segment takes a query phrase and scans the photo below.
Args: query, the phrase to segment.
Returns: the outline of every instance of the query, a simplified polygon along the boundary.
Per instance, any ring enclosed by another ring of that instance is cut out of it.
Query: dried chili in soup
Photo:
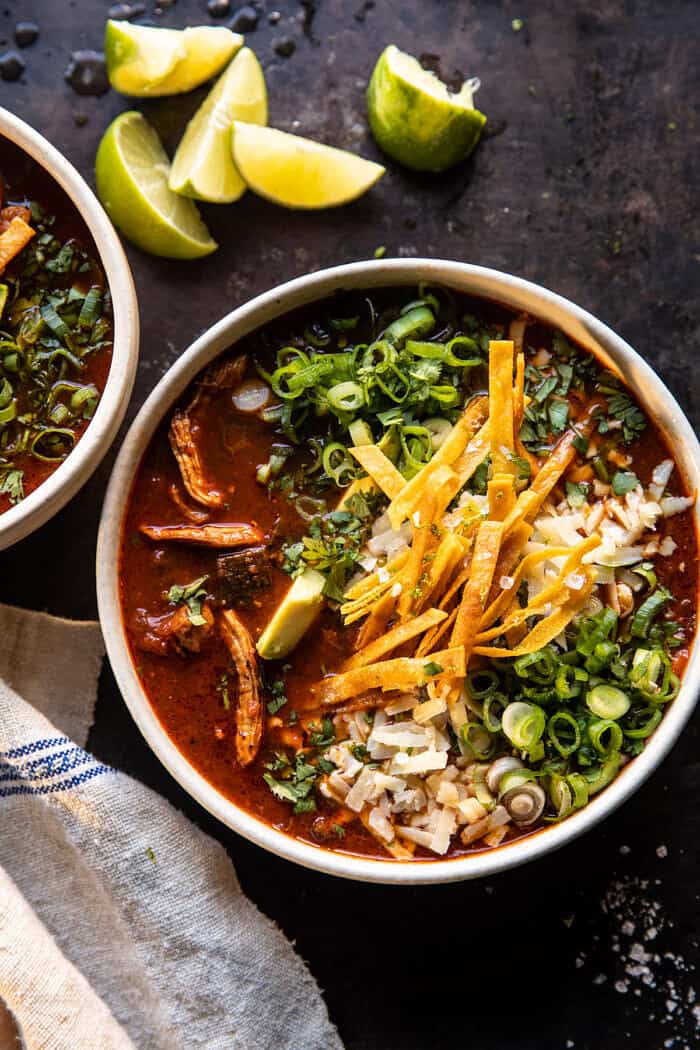
[[[13,145],[3,140],[0,156],[0,514],[21,501],[57,469],[80,440],[96,410],[111,363],[113,322],[110,294],[89,233],[73,205],[44,171]]]
[[[535,320],[437,287],[342,295],[292,314],[249,336],[198,378],[157,432],[138,470],[126,515],[121,558],[122,607],[135,665],[153,707],[179,750],[224,796],[290,835],[333,849],[384,857],[426,859],[490,848],[565,818],[606,787],[643,748],[677,693],[695,630],[698,552],[689,494],[666,441],[626,387],[593,356]]]

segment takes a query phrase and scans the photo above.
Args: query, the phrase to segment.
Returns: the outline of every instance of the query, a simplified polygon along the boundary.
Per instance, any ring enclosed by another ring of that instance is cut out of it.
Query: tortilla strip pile
[[[574,547],[549,547],[544,551],[524,555],[535,516],[574,459],[577,431],[567,430],[542,465],[521,444],[518,435],[525,406],[523,350],[511,340],[490,342],[488,397],[473,397],[429,463],[407,482],[378,446],[364,445],[350,450],[370,476],[356,484],[360,491],[370,481],[390,498],[387,515],[394,531],[408,521],[412,527],[412,545],[386,565],[349,587],[340,610],[346,626],[362,620],[356,651],[338,674],[327,676],[317,687],[323,704],[332,706],[375,690],[380,704],[383,694],[425,686],[430,700],[445,702],[455,730],[467,720],[463,683],[473,658],[511,658],[535,652],[560,635],[589,599],[595,580],[595,570],[582,559],[601,542],[595,533]],[[444,522],[446,511],[488,455],[491,462],[487,509],[476,513],[468,500]],[[564,559],[557,578],[521,607],[517,594],[529,570],[539,562],[555,558]],[[528,482],[517,476],[523,459],[532,467]],[[588,414],[577,433],[588,426]]]

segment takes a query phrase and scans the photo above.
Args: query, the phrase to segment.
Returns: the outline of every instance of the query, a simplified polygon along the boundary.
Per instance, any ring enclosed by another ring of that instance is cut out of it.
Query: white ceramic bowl
[[[190,382],[209,362],[248,333],[295,308],[323,298],[340,289],[388,287],[432,282],[520,309],[559,329],[621,372],[653,418],[672,435],[676,457],[693,490],[700,486],[700,447],[692,429],[672,395],[638,354],[603,323],[563,298],[529,282],[493,270],[452,262],[413,259],[363,262],[330,269],[299,278],[265,293],[230,313],[201,336],[166,373],[144,405],[129,432],[117,460],[104,504],[97,551],[97,585],[100,617],[110,659],[120,688],[134,719],[156,755],[188,793],[226,825],[275,854],[317,870],[354,879],[388,883],[423,883],[452,881],[489,875],[525,862],[561,846],[594,825],[628,798],[659,764],[677,738],[695,706],[700,680],[700,645],[694,647],[679,694],[645,749],[607,789],[567,820],[495,850],[451,860],[396,862],[345,855],[301,842],[279,832],[227,800],[198,773],[168,737],[144,693],[131,660],[120,612],[118,580],[119,548],[122,521],[134,474],[156,427]]]
[[[114,336],[112,361],[106,384],[93,419],[73,451],[50,476],[21,502],[0,515],[0,550],[17,542],[43,524],[69,501],[94,471],[114,439],[127,407],[134,380],[138,357],[139,323],[137,300],[129,266],[118,236],[97,199],[87,184],[65,157],[42,136],[10,112],[0,107],[0,164],[3,138],[17,145],[39,165],[61,188],[80,214],[94,241],[112,296],[114,316]]]

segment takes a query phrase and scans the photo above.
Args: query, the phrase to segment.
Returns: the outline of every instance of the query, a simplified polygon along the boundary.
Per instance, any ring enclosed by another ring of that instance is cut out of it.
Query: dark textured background
[[[205,211],[221,251],[205,263],[177,264],[129,252],[141,303],[143,331],[141,361],[129,418],[171,362],[209,323],[262,289],[311,269],[370,256],[379,244],[391,255],[439,256],[490,265],[530,278],[570,297],[609,323],[652,362],[696,424],[700,418],[700,387],[695,356],[700,327],[698,220],[700,137],[698,131],[700,6],[697,0],[523,0],[519,3],[470,0],[320,0],[316,5],[270,0],[249,42],[266,68],[272,124],[375,156],[365,123],[364,88],[379,50],[390,41],[414,53],[436,55],[445,77],[481,75],[483,86],[477,102],[489,117],[489,134],[469,163],[442,177],[420,177],[396,168],[361,202],[323,214],[290,214],[250,195],[233,207]],[[637,796],[598,830],[552,857],[485,883],[399,889],[355,885],[316,875],[267,855],[219,825],[185,796],[150,753],[130,719],[108,669],[104,671],[91,746],[98,755],[158,789],[228,847],[246,892],[293,937],[325,991],[330,1011],[350,1050],[473,1047],[477,1050],[610,1050],[700,1046],[693,1007],[698,952],[698,722],[691,726],[664,765]],[[99,46],[107,4],[91,0],[0,0],[0,53],[9,44],[16,19],[33,17],[42,25],[39,42],[22,53],[28,68],[20,83],[0,83],[0,101],[52,139],[89,179],[98,139],[109,120],[130,104],[113,93],[98,99],[77,97],[62,79],[72,50]],[[0,557],[0,598],[76,618],[96,615],[92,560],[102,496],[112,461],[111,454],[72,504],[42,530]],[[171,146],[204,92],[150,103],[142,106]],[[146,17],[172,27],[209,21],[205,0],[179,0],[160,15],[150,0]],[[286,35],[298,45],[289,60],[275,56],[273,42]],[[282,12],[278,26],[267,24],[272,10]]]

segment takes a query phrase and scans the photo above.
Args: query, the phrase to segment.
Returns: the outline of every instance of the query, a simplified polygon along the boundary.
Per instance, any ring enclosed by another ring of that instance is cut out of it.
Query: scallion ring
[[[503,731],[514,746],[521,751],[531,751],[540,740],[545,729],[546,719],[544,711],[536,705],[522,701],[515,701],[508,704],[503,713],[502,720]]]
[[[552,714],[547,723],[547,734],[552,744],[561,756],[565,758],[576,752],[581,745],[581,734],[577,721],[570,712],[559,710]]]

